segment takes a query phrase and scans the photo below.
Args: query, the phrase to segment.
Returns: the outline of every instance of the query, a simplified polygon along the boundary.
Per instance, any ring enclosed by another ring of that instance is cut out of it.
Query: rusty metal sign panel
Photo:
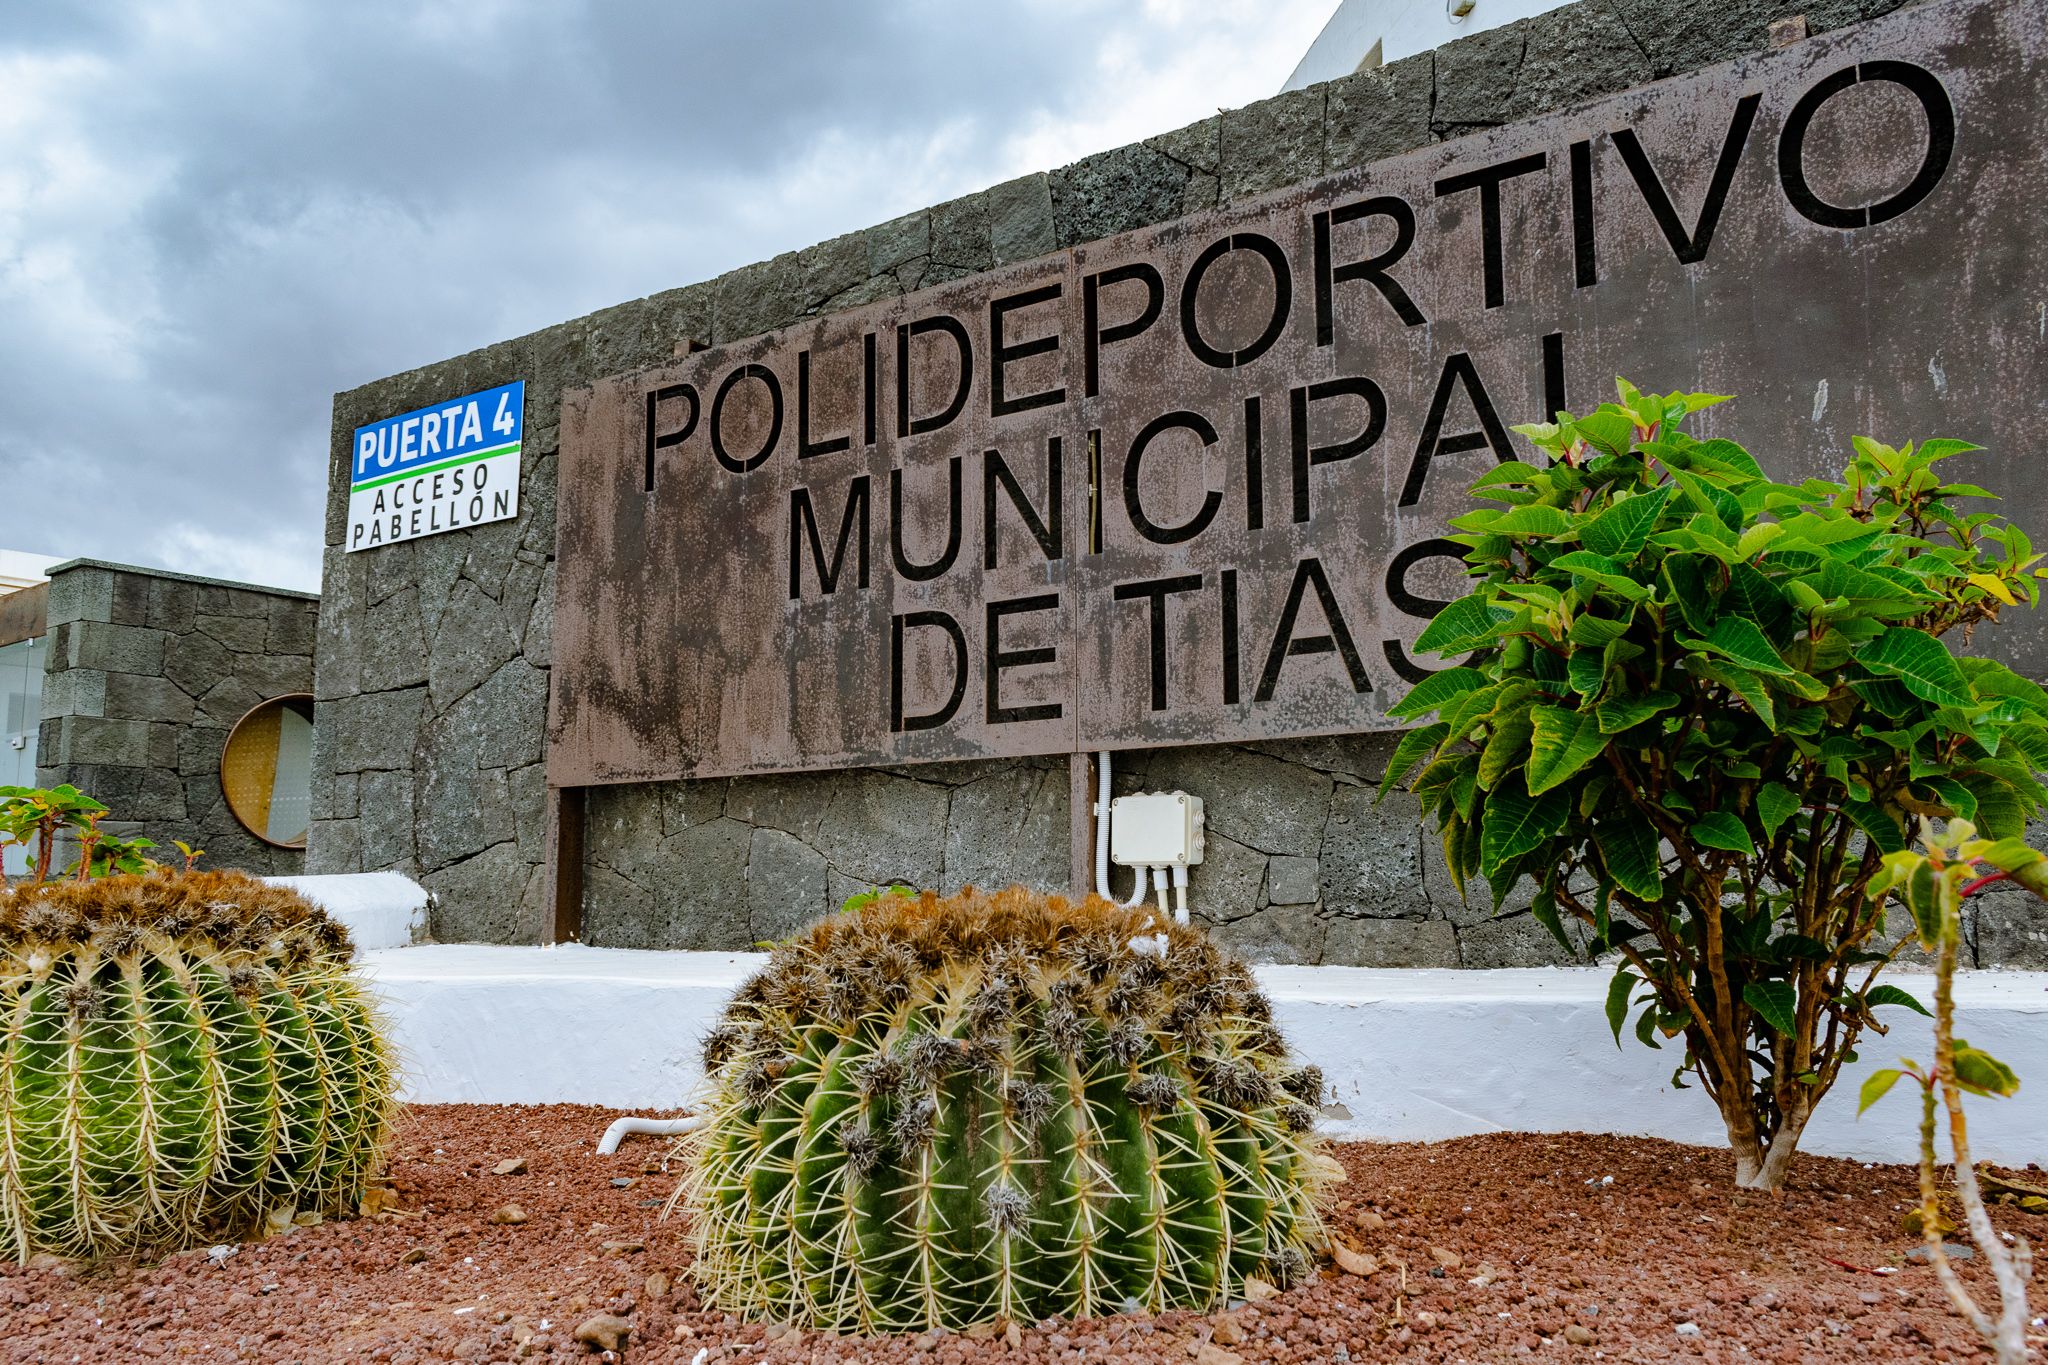
[[[568,785],[1333,733],[1387,727],[1383,712],[1432,664],[1407,652],[1429,615],[1462,590],[1443,524],[1468,506],[1464,486],[1514,447],[1507,426],[1608,397],[1612,378],[1741,396],[1703,416],[1788,477],[1837,469],[1852,434],[1968,436],[1992,448],[1976,476],[2011,492],[2015,517],[2040,527],[2048,500],[2034,450],[2048,387],[2048,38],[2044,0],[1953,0],[1549,116],[604,381],[569,396],[563,417],[550,781]],[[2037,630],[2014,648],[2023,666],[2048,664]]]

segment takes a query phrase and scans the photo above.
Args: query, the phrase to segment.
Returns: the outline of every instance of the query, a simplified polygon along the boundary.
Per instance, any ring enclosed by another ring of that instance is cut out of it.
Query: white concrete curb
[[[419,884],[396,872],[267,877],[266,882],[298,891],[347,927],[359,952],[409,946],[425,933],[429,893]]]
[[[1491,1131],[1589,1131],[1661,1137],[1714,1146],[1724,1143],[1717,1116],[1699,1090],[1674,1091],[1668,1083],[1678,1050],[1648,1050],[1629,1038],[1617,1049],[1604,1019],[1605,969],[1437,970],[1270,966],[1259,969],[1281,1026],[1299,1052],[1322,1066],[1349,1117],[1327,1125],[1334,1136],[1428,1141]],[[391,1016],[407,1066],[405,1098],[421,1103],[583,1103],[652,1113],[682,1105],[699,1079],[698,1043],[734,987],[765,960],[761,955],[434,944],[361,955]],[[1957,982],[1960,1032],[2015,1067],[2024,1082],[2016,1098],[1970,1105],[1975,1155],[2010,1165],[2048,1159],[2048,973],[1975,972]],[[1802,1146],[1809,1151],[1870,1161],[1912,1161],[1917,1147],[1917,1103],[1902,1089],[1858,1121],[1855,1098],[1864,1073],[1903,1054],[1928,1060],[1932,1039],[1925,1020],[1901,1008],[1885,1008],[1890,1036],[1866,1036],[1859,1061],[1824,1103]],[[1902,974],[1895,979],[1925,999],[1932,979]]]

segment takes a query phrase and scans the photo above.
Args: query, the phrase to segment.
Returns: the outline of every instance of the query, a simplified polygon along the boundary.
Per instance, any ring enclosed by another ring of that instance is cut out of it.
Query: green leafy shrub
[[[1318,1196],[1335,1167],[1312,1135],[1322,1075],[1294,1064],[1249,971],[1200,932],[1092,898],[1080,906],[1016,889],[996,895],[880,896],[826,920],[775,953],[768,967],[742,988],[705,1045],[710,1123],[684,1140],[698,1277],[710,1305],[732,1312],[863,1333],[1114,1313],[1129,1306],[1207,1308],[1241,1297],[1251,1277],[1284,1283],[1305,1273],[1321,1237]]]
[[[1721,1111],[1743,1186],[1777,1187],[1815,1104],[1833,1084],[1878,1005],[1919,1005],[1875,976],[1900,948],[1886,939],[1882,908],[1864,895],[1886,853],[1904,848],[1927,818],[1966,817],[1994,836],[2017,836],[2047,795],[2034,774],[2048,764],[2048,693],[2001,664],[1947,647],[2012,605],[2037,603],[2037,559],[2022,531],[1962,502],[1991,495],[1939,472],[1970,444],[1944,439],[1897,450],[1862,437],[1840,482],[1775,483],[1741,445],[1686,436],[1683,420],[1719,396],[1642,394],[1622,381],[1619,403],[1519,430],[1549,461],[1502,463],[1472,487],[1491,507],[1453,521],[1478,585],[1426,628],[1419,649],[1475,657],[1419,683],[1392,714],[1436,719],[1402,737],[1381,794],[1406,778],[1438,825],[1453,877],[1484,875],[1498,904],[1522,878],[1536,883],[1534,913],[1561,936],[1566,916],[1587,927],[1592,951],[1620,953],[1608,1008],[1617,1033],[1635,1004],[1640,1039],[1684,1038],[1675,1085],[1692,1073]]]
[[[237,873],[131,874],[0,891],[0,1236],[19,1259],[41,1252],[80,1258],[169,1249],[242,1233],[268,1219],[353,1212],[379,1159],[393,1106],[393,1054],[353,970],[347,931],[297,894]]]

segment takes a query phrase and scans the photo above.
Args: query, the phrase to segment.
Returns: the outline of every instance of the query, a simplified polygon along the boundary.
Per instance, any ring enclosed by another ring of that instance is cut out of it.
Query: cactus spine
[[[119,876],[0,893],[0,1235],[18,1259],[40,1252],[83,1258],[171,1248],[242,1231],[279,1208],[329,1215],[354,1211],[381,1152],[393,1106],[393,1059],[381,1027],[351,968],[347,932],[295,893],[237,874]]]
[[[1201,933],[1093,899],[1078,905],[1016,889],[995,895],[888,897],[814,927],[742,989],[705,1045],[712,1122],[683,1140],[698,1277],[714,1307],[858,1332],[966,1327],[981,1322],[1223,1305],[1254,1276],[1285,1283],[1303,1273],[1321,1239],[1319,1197],[1335,1166],[1311,1136],[1321,1073],[1294,1065],[1248,970]]]

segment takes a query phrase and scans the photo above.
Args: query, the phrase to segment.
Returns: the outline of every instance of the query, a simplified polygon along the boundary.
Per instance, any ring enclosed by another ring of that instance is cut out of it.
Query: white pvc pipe
[[[701,1116],[687,1116],[671,1119],[661,1119],[639,1116],[625,1116],[614,1121],[606,1130],[597,1147],[597,1155],[613,1155],[625,1137],[631,1135],[673,1136],[691,1132],[703,1126],[707,1120]]]
[[[1147,873],[1145,868],[1136,868],[1136,884],[1130,899],[1118,901],[1110,886],[1110,851],[1111,755],[1108,751],[1099,751],[1097,755],[1098,772],[1097,799],[1094,809],[1096,820],[1095,877],[1097,894],[1126,908],[1133,908],[1143,900],[1147,887]]]

